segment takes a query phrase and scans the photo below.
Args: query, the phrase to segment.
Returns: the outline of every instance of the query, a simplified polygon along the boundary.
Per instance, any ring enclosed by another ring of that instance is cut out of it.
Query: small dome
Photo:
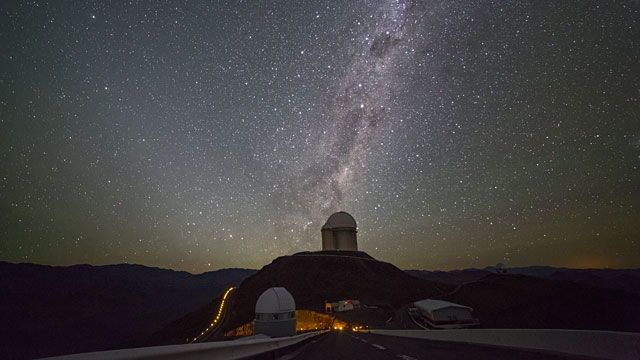
[[[295,301],[291,294],[283,287],[272,287],[263,292],[258,299],[256,303],[255,313],[266,313],[271,314],[295,311]]]
[[[356,230],[357,226],[355,219],[351,215],[346,212],[341,211],[333,214],[329,217],[327,221],[322,228],[322,230],[333,229],[346,229],[344,228]]]

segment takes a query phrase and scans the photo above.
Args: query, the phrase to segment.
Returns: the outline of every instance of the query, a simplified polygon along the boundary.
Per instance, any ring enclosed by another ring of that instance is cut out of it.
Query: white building
[[[479,321],[473,318],[472,313],[473,309],[471,307],[440,300],[426,299],[414,303],[416,310],[427,323],[430,326],[436,328],[458,328],[478,325]]]
[[[322,250],[344,250],[357,251],[357,225],[355,219],[349,214],[345,212],[338,212],[331,215],[321,229],[322,235]]]
[[[295,302],[291,294],[284,287],[272,287],[263,292],[256,302],[254,328],[254,335],[259,334],[264,334],[273,337],[291,336],[296,335],[296,331]]]

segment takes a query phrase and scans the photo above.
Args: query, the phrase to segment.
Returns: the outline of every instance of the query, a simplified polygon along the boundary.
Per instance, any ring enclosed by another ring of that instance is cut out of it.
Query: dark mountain
[[[612,289],[630,292],[640,295],[640,271],[636,270],[620,270],[598,269],[563,269],[553,273],[547,277],[549,279],[563,281],[569,281],[585,285],[606,289]]]
[[[559,268],[544,266],[531,266],[527,267],[511,268],[506,269],[508,274],[515,274],[560,281],[569,281],[580,284],[605,289],[609,289],[635,293],[640,295],[640,269],[581,269]],[[406,270],[409,274],[429,280],[442,283],[458,285],[477,281],[497,272],[495,267],[491,266],[483,269],[471,269],[446,271]]]
[[[234,297],[232,316],[223,326],[226,331],[251,321],[254,316],[255,302],[262,292],[271,287],[281,286],[286,288],[293,296],[296,302],[296,308],[324,312],[324,300],[335,301],[346,299],[359,299],[361,304],[390,309],[394,309],[406,303],[438,295],[450,290],[449,286],[411,276],[391,264],[364,257],[336,256],[311,253],[279,257],[252,276],[244,280]]]
[[[474,309],[474,316],[480,319],[482,327],[489,328],[543,328],[605,330],[639,332],[640,328],[640,295],[624,291],[600,288],[568,281],[560,281],[515,274],[495,274],[476,282],[463,285],[450,295],[441,298],[445,300],[470,306]]]
[[[306,252],[278,258],[255,274],[243,281],[238,290],[233,293],[230,304],[231,308],[230,316],[222,325],[221,334],[252,321],[254,317],[255,303],[262,292],[271,287],[285,287],[294,297],[297,309],[311,310],[324,313],[324,302],[348,299],[360,300],[362,305],[375,306],[376,310],[371,312],[384,312],[388,318],[394,309],[406,303],[449,292],[455,287],[441,284],[411,276],[391,264],[375,260],[365,253],[341,251],[341,256],[336,256],[334,252]],[[217,300],[213,303],[175,321],[171,325],[155,334],[150,344],[173,343],[182,343],[186,338],[198,333],[210,318],[212,309],[216,308]]]
[[[492,274],[492,272],[481,269],[464,269],[466,270],[440,271],[412,270],[406,270],[406,272],[414,276],[433,281],[448,284],[458,285],[464,283],[477,281],[486,277]]]
[[[143,337],[209,302],[230,286],[239,284],[244,278],[253,274],[256,270],[228,269],[194,275],[189,273],[127,264],[103,266],[78,265],[67,267],[58,267],[29,264],[14,264],[0,261],[0,305],[3,310],[0,314],[0,353],[3,358],[31,358],[117,348],[134,340]]]
[[[567,268],[556,268],[548,266],[528,266],[526,267],[518,267],[510,268],[506,269],[508,273],[513,274],[517,274],[529,276],[540,277],[546,278],[555,272],[564,270]],[[489,266],[483,269],[495,273],[499,270],[494,266]]]

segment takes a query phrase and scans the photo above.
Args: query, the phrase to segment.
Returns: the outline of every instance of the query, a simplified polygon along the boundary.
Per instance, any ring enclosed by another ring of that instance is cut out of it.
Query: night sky
[[[404,269],[450,269],[487,266],[501,262],[509,266],[542,265],[577,267],[640,267],[640,11],[639,1],[360,1],[67,1],[3,1],[0,5],[0,260],[58,265],[132,263],[197,272],[229,267],[259,268],[278,256],[321,249],[320,227],[331,213],[344,209],[358,221],[358,248]]]

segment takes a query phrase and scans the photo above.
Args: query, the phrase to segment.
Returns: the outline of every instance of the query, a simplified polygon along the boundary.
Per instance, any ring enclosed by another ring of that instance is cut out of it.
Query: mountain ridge
[[[85,264],[62,266],[0,262],[0,286],[3,290],[0,305],[3,309],[12,309],[0,313],[0,352],[6,357],[16,359],[112,349],[117,348],[135,338],[141,337],[202,306],[230,286],[236,285],[247,276],[253,274],[256,270],[238,269],[225,269],[194,275],[187,272],[155,268],[134,264],[124,264],[97,266]]]

